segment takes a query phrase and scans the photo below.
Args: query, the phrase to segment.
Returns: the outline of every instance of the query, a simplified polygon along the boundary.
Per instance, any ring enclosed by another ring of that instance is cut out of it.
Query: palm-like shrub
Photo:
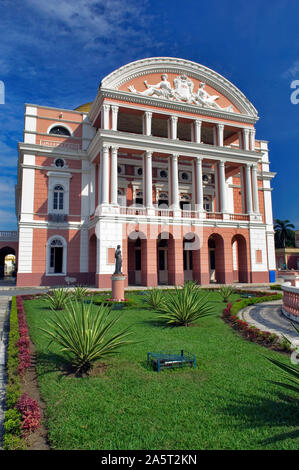
[[[81,301],[87,296],[88,292],[88,288],[79,285],[79,286],[76,287],[72,293],[72,297],[74,300]]]
[[[175,288],[175,290],[166,294],[162,303],[157,310],[160,312],[159,318],[166,320],[167,324],[175,326],[187,326],[199,319],[212,314],[212,307],[208,300],[208,295],[203,297],[199,288],[195,287],[190,288],[189,284],[183,286],[183,288]]]
[[[230,297],[233,293],[233,287],[229,285],[225,286],[222,286],[220,290],[219,289],[219,294],[221,297],[223,301],[223,302],[227,303],[228,302]]]
[[[65,312],[62,314],[55,313],[53,318],[47,322],[49,329],[41,329],[50,339],[50,343],[56,343],[62,352],[66,352],[77,375],[87,372],[92,367],[95,362],[117,353],[120,347],[124,346],[132,342],[124,339],[131,334],[127,329],[113,333],[111,331],[118,321],[120,317],[111,318],[111,307],[102,305],[96,310],[93,303],[86,304],[82,302],[70,301],[66,306]]]
[[[165,293],[163,290],[157,288],[153,288],[148,291],[145,296],[145,300],[148,305],[155,310],[158,310],[162,305],[164,301]]]
[[[280,361],[270,358],[266,358],[273,364],[281,369],[286,373],[283,377],[288,381],[286,382],[273,382],[277,385],[281,386],[290,391],[296,392],[299,393],[299,368],[294,366],[287,365]],[[292,323],[293,328],[295,329],[299,336],[299,329]],[[291,342],[284,336],[285,341],[291,346]]]
[[[70,299],[70,293],[68,289],[62,288],[58,288],[44,295],[44,299],[49,303],[52,310],[63,310]]]

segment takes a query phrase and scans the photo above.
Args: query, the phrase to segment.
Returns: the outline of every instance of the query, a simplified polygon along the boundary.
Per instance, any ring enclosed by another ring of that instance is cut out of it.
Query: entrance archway
[[[127,258],[128,262],[128,281],[129,285],[143,285],[144,281],[143,277],[143,272],[145,268],[144,264],[145,258],[146,244],[147,242],[145,234],[143,232],[135,231],[129,235],[128,240]]]
[[[210,278],[210,282],[221,283],[225,283],[225,271],[224,248],[224,241],[221,235],[217,234],[212,234],[208,240],[209,262]]]
[[[249,282],[249,274],[247,252],[247,245],[246,240],[244,236],[237,234],[232,239],[232,248],[233,270],[233,280],[236,282],[246,283]]]
[[[9,261],[10,256],[14,258],[14,265],[15,263],[15,259],[16,254],[14,249],[8,246],[6,246],[1,249],[0,250],[0,279],[4,278],[6,276],[14,275],[15,273],[15,268],[11,269],[13,270],[7,269],[9,263],[5,263],[5,260]]]

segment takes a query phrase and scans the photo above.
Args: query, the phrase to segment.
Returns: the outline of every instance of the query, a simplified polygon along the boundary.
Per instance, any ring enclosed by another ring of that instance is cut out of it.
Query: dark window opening
[[[63,271],[63,247],[51,247],[50,260],[50,268],[52,268],[54,273],[62,273]]]
[[[71,135],[69,131],[69,130],[62,126],[55,126],[50,130],[49,134],[60,135],[69,136]]]

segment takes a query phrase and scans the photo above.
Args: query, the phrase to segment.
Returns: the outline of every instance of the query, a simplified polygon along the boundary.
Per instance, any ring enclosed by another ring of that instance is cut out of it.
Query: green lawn
[[[47,405],[47,423],[52,449],[278,449],[299,449],[298,422],[298,403],[276,386],[270,383],[271,380],[281,380],[281,372],[266,360],[265,356],[276,358],[289,363],[289,358],[242,339],[227,325],[221,320],[220,315],[224,305],[215,292],[209,294],[215,308],[216,316],[203,318],[197,327],[168,328],[158,321],[155,313],[144,307],[142,295],[129,294],[136,302],[136,306],[122,311],[120,327],[132,325],[135,340],[139,342],[122,350],[120,355],[106,362],[109,366],[105,374],[97,377],[75,378],[62,374],[60,368],[63,360],[55,347],[47,348],[48,341],[38,327],[45,327],[45,321],[51,314],[44,300],[25,301],[25,306],[31,337],[37,348],[38,359],[37,366],[41,394]],[[146,364],[147,351],[178,350],[182,348],[197,355],[197,368],[172,371],[153,372]]]

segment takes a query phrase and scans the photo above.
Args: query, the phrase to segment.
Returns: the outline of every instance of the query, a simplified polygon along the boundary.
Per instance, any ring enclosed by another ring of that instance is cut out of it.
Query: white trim
[[[47,240],[46,249],[46,276],[65,276],[67,273],[67,243],[64,237],[60,235],[53,235]],[[63,246],[63,258],[62,269],[62,273],[56,273],[50,272],[50,250],[52,241],[56,239],[58,239],[62,242]]]
[[[55,134],[50,134],[51,129],[52,129],[57,126],[61,127],[65,127],[70,133],[70,135],[69,137],[74,137],[73,135],[73,131],[68,125],[63,122],[59,122],[59,121],[52,124],[50,125],[47,130],[46,134],[55,135]],[[62,137],[68,137],[66,136],[62,135]],[[77,124],[81,124],[81,121],[80,123]],[[60,135],[61,134],[56,134],[58,135]],[[81,141],[81,138],[80,139]]]

